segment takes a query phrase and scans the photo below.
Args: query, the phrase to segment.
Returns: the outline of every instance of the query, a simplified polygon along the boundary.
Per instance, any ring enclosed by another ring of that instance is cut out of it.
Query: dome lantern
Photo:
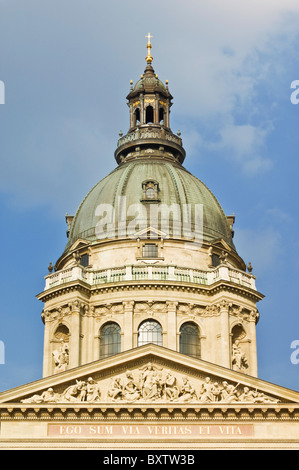
[[[133,81],[130,82],[130,91],[127,97],[130,114],[129,132],[118,140],[118,146],[115,152],[115,158],[118,163],[122,163],[133,150],[147,147],[149,145],[154,146],[158,149],[168,150],[181,164],[184,160],[185,154],[180,136],[173,134],[170,128],[170,121],[169,116],[173,98],[168,88],[168,80],[164,83],[159,79],[152,66],[151,44],[150,40],[152,37],[150,33],[146,36],[148,40],[147,46],[148,54],[146,58],[147,65],[140,79],[133,86]]]

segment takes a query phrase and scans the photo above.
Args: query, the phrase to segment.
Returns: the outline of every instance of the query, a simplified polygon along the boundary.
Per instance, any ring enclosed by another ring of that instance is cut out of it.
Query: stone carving
[[[178,137],[171,133],[166,133],[162,131],[164,130],[155,130],[147,129],[145,130],[132,132],[122,137],[118,140],[118,146],[120,146],[129,142],[131,142],[135,140],[152,138],[159,139],[165,139],[174,142],[179,145],[181,144],[181,140],[180,137]]]
[[[240,371],[245,370],[248,366],[247,359],[245,355],[242,351],[240,347],[240,343],[237,339],[233,344],[232,349],[232,366],[234,370],[236,370]]]
[[[119,376],[112,378],[108,386],[101,382],[96,382],[91,376],[86,381],[77,379],[75,383],[70,385],[61,393],[55,393],[51,387],[39,395],[36,394],[29,398],[22,400],[23,403],[54,403],[103,402],[121,402],[126,403],[162,401],[176,403],[188,402],[211,403],[276,403],[280,401],[267,395],[255,389],[237,384],[215,381],[214,383],[210,377],[206,377],[204,381],[195,384],[186,376],[179,376],[170,370],[157,367],[150,363],[145,367],[136,371],[128,370]]]
[[[58,402],[60,399],[60,394],[55,393],[53,389],[49,388],[40,395],[34,395],[28,399],[20,400],[24,403],[45,403]]]
[[[80,381],[76,380],[76,383],[68,386],[62,394],[58,393],[54,393],[53,389],[51,388],[44,392],[40,395],[34,395],[31,397],[20,401],[24,403],[48,403],[53,402],[57,403],[80,402],[92,402],[99,401],[101,396],[99,386],[100,385],[90,377],[87,381]]]
[[[197,400],[197,397],[195,389],[192,383],[190,382],[188,377],[183,377],[183,384],[179,392],[178,399],[179,397],[180,401],[188,402],[190,401]]]
[[[69,352],[68,343],[62,342],[59,350],[54,350],[53,353],[52,352],[55,364],[54,374],[65,371],[67,369],[69,361]]]

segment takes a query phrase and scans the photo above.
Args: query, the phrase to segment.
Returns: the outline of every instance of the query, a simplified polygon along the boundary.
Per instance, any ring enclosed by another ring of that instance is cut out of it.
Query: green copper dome
[[[156,209],[176,207],[183,214],[187,207],[195,207],[195,205],[202,205],[202,216],[203,242],[210,243],[218,239],[222,239],[235,251],[231,231],[225,214],[217,200],[210,190],[197,178],[191,174],[180,164],[173,161],[166,161],[152,156],[148,158],[141,158],[122,164],[103,179],[89,192],[79,207],[72,223],[66,248],[66,252],[78,238],[93,242],[100,238],[97,229],[103,217],[109,215],[109,208],[113,208],[113,223],[115,227],[124,227],[124,219],[126,230],[130,225],[131,229],[130,235],[153,225],[150,212],[155,205]],[[142,223],[135,227],[136,215],[141,206],[146,210],[146,217],[137,219]],[[177,238],[172,230],[173,225],[170,220],[167,236]],[[169,217],[169,213],[162,214],[161,219]],[[166,224],[154,228],[163,230]],[[122,234],[118,231],[118,237],[123,238]],[[147,195],[146,190],[150,190]]]

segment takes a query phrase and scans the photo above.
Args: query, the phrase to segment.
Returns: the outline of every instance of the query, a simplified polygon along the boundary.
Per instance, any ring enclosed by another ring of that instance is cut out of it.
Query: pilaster
[[[256,323],[258,315],[258,314],[257,310],[253,310],[250,314],[249,325],[249,330],[251,342],[250,349],[250,365],[249,363],[250,369],[250,374],[253,376],[257,377],[258,375],[257,354],[256,333]]]
[[[178,303],[179,302],[167,302],[167,309],[168,313],[167,322],[167,346],[169,349],[176,350],[177,348],[177,330],[176,323],[177,325],[176,316],[176,310]]]
[[[230,369],[231,365],[230,339],[229,324],[229,304],[226,300],[222,300],[219,305],[220,316],[221,334],[221,339],[220,337],[221,345],[221,365]]]
[[[51,361],[52,357],[51,356],[50,346],[51,342],[50,341],[51,337],[50,332],[51,323],[49,319],[49,313],[48,311],[44,309],[43,313],[44,325],[44,344],[43,365],[43,377],[47,377],[47,376],[51,375],[52,371],[51,370]]]
[[[132,348],[133,348],[133,313],[134,301],[126,301],[128,302],[123,302],[124,314],[124,322],[125,328],[124,326],[123,345],[123,350],[128,350]]]
[[[74,301],[71,305],[71,327],[69,347],[69,368],[76,367],[80,365],[80,335],[81,331],[80,324],[80,301]]]

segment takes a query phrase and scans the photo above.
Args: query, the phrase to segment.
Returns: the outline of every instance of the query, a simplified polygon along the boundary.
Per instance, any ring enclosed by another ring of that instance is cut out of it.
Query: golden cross
[[[154,36],[149,35],[151,34],[149,32],[147,36],[144,36],[148,39],[148,43],[150,43],[150,39]]]
[[[147,63],[150,64],[151,64],[151,63],[153,59],[153,57],[151,55],[151,44],[150,40],[153,36],[149,35],[151,34],[149,32],[147,36],[145,36],[148,40],[147,47],[148,53],[146,59]]]

